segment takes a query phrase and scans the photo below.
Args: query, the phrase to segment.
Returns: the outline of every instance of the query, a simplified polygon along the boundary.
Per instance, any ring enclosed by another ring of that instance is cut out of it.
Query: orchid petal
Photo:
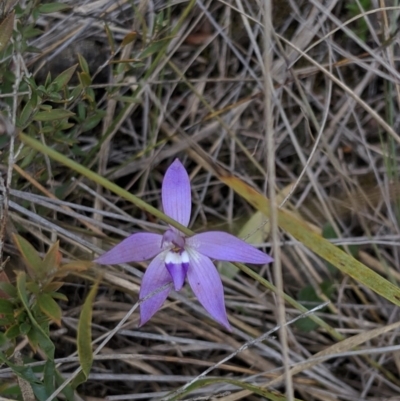
[[[164,252],[154,258],[147,268],[143,277],[139,294],[139,298],[142,299],[166,284],[172,282],[171,276],[165,267],[165,261],[166,252]],[[171,290],[171,286],[154,295],[142,302],[140,306],[140,326],[144,325],[161,307]]]
[[[180,252],[169,251],[165,258],[165,265],[174,283],[174,287],[177,292],[183,287],[189,265],[189,256],[186,251]]]
[[[224,293],[221,279],[216,268],[209,258],[192,249],[188,250],[190,260],[187,275],[188,281],[195,295],[203,306],[215,320],[224,326],[227,330],[231,331],[231,327],[228,321],[224,301]]]
[[[217,260],[246,263],[263,264],[269,263],[273,261],[273,258],[242,240],[228,233],[216,231],[207,232],[198,234],[186,239],[186,245],[196,250],[204,255]]]
[[[99,264],[115,264],[131,262],[138,262],[153,258],[162,251],[161,247],[162,235],[153,233],[136,233],[131,235],[105,253],[93,261]]]
[[[181,224],[187,226],[190,220],[191,208],[191,190],[189,177],[184,167],[178,159],[176,159],[167,170],[164,177],[162,185],[162,200],[164,212],[166,214]]]

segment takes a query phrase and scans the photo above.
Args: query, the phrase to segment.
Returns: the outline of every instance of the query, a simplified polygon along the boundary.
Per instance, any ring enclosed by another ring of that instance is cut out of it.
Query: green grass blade
[[[74,379],[73,386],[74,387],[78,386],[82,381],[86,381],[89,375],[93,362],[92,339],[91,330],[92,316],[93,302],[97,293],[98,285],[98,281],[92,287],[83,305],[79,320],[77,338],[79,360],[82,370],[81,374]]]
[[[281,228],[318,255],[346,274],[396,305],[400,306],[400,288],[396,286],[360,262],[331,243],[313,230],[308,224],[284,209],[278,209],[278,223]],[[236,177],[226,174],[221,174],[218,178],[268,217],[271,211],[269,200],[263,195]]]

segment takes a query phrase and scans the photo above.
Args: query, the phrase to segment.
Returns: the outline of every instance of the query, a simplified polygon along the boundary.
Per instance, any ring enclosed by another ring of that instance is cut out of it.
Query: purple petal
[[[198,234],[186,239],[186,245],[196,250],[204,255],[217,260],[246,263],[263,264],[269,263],[273,261],[273,258],[249,244],[228,233],[216,231],[207,232]]]
[[[179,291],[183,286],[185,280],[189,265],[189,256],[186,251],[180,252],[168,251],[165,258],[165,265],[174,283],[174,287],[176,291]]]
[[[209,258],[192,249],[188,251],[190,259],[189,266],[187,275],[188,281],[194,293],[199,301],[215,320],[224,326],[227,330],[231,331],[232,330],[227,318],[224,300],[224,294],[221,279],[216,268]]]
[[[143,261],[152,258],[161,252],[161,247],[162,235],[153,233],[135,233],[130,236],[93,261],[99,264],[114,264]]]
[[[162,184],[162,200],[164,212],[166,214],[186,227],[189,223],[191,211],[191,190],[189,177],[185,169],[179,160],[177,158],[170,166],[166,172]]]
[[[156,290],[168,283],[173,282],[170,275],[165,267],[165,261],[166,252],[163,253],[155,257],[146,270],[142,280],[139,296],[141,300]],[[140,308],[140,326],[144,325],[160,308],[166,299],[171,290],[171,286],[142,302]]]

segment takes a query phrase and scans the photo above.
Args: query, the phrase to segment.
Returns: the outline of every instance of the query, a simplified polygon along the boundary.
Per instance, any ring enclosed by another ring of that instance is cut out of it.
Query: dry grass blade
[[[25,2],[23,6],[14,0],[0,1],[0,167],[1,213],[0,325],[0,356],[20,351],[26,377],[37,399],[138,400],[169,398],[173,394],[190,399],[257,400],[278,389],[280,399],[366,401],[397,399],[400,392],[398,340],[400,263],[400,172],[399,7],[398,1],[236,0],[144,1],[78,0]],[[175,225],[188,236],[195,232],[219,230],[251,238],[255,246],[275,256],[275,266],[232,266],[225,262],[217,264],[223,280],[226,307],[233,330],[230,334],[209,317],[187,285],[171,295],[145,327],[139,327],[138,294],[148,262],[96,267],[91,260],[131,234],[143,231],[161,233],[174,221],[163,214],[160,190],[166,169],[178,157],[190,175],[192,194],[192,215],[189,228]],[[23,308],[11,288],[25,263],[11,239],[16,233],[30,243],[41,260],[59,240],[59,253],[53,252],[52,259],[70,268],[61,275],[51,269],[46,283],[28,275]],[[81,368],[76,351],[79,313],[90,289],[99,280],[99,289],[92,306],[93,365],[85,383],[74,390],[69,384]],[[54,295],[53,304],[62,311],[61,326],[43,323],[56,350],[57,373],[50,371],[42,350],[36,343],[23,310],[36,316],[45,299]],[[0,367],[0,398],[24,398],[15,385],[15,372],[9,367]],[[330,303],[307,318],[285,325],[326,300]],[[282,325],[282,336],[271,335]]]

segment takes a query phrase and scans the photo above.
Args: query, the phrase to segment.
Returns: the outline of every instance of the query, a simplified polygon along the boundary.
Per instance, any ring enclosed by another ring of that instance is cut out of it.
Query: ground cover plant
[[[399,326],[400,288],[399,254],[399,117],[400,92],[398,23],[400,7],[397,1],[359,0],[248,1],[244,0],[132,1],[30,1],[0,0],[0,145],[1,149],[0,290],[0,400],[209,400],[395,400],[400,394]],[[208,268],[188,271],[198,263],[197,248]],[[185,172],[184,196],[177,183]],[[255,257],[237,257],[244,249]]]

